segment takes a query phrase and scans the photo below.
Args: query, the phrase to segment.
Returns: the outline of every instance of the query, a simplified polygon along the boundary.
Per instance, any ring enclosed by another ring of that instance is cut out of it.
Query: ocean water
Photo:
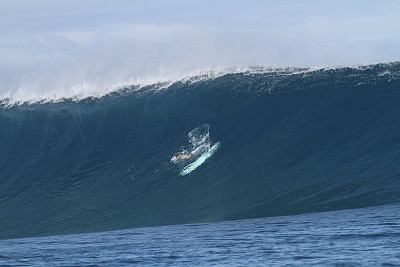
[[[264,259],[279,265],[293,262],[308,264],[398,264],[396,224],[400,194],[400,62],[364,66],[317,69],[277,69],[259,68],[193,77],[169,83],[127,87],[101,97],[18,103],[10,99],[0,99],[0,219],[1,259],[18,265],[25,251],[31,251],[28,264],[45,262],[46,243],[56,258],[47,259],[61,264],[65,256],[67,265],[75,265],[72,258],[83,259],[82,264],[122,264],[121,260],[129,260],[158,265],[170,264],[209,265],[215,256],[216,264],[261,264]],[[219,148],[193,171],[182,177],[184,166],[170,161],[178,151],[192,151],[190,133],[201,125],[207,125],[207,139]],[[127,249],[126,255],[120,258],[120,250]],[[155,253],[161,255],[158,262],[154,257]],[[130,254],[135,246],[138,254]],[[46,236],[41,239],[25,239]],[[96,251],[104,251],[99,257]],[[286,220],[291,223],[277,223]]]
[[[151,227],[86,234],[80,234],[5,240],[0,241],[0,266],[109,266],[225,266],[400,266],[400,205],[385,206],[297,215],[197,224]]]

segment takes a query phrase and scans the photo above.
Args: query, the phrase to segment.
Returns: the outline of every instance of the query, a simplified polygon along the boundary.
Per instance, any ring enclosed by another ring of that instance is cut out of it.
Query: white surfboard
[[[220,146],[220,142],[218,142],[212,146],[209,150],[205,152],[193,162],[184,167],[180,173],[181,176],[184,176],[190,173],[200,166],[201,165],[210,157],[217,151]]]

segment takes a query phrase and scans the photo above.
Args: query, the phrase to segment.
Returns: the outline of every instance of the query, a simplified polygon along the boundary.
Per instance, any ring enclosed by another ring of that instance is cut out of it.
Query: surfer
[[[181,152],[176,153],[175,156],[187,159],[193,158],[192,157],[197,154],[198,151],[204,147],[204,145],[203,145],[201,146],[200,146],[195,149],[188,154]],[[212,142],[211,143],[211,139],[208,143],[209,146],[211,146]],[[209,148],[208,146],[208,148],[207,151]]]
[[[179,157],[183,157],[187,159],[191,158],[192,156],[193,155],[184,154],[186,153],[178,152],[180,153],[176,153],[175,156]]]

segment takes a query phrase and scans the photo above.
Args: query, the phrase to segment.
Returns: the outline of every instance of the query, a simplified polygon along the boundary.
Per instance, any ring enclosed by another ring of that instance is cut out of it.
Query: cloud
[[[168,2],[152,1],[147,4],[134,4],[120,0],[111,5],[103,2],[95,2],[62,1],[58,4],[42,0],[33,4],[28,1],[32,12],[23,12],[20,6],[7,1],[3,8],[4,15],[0,17],[0,98],[26,99],[35,98],[56,98],[64,96],[97,94],[107,92],[122,84],[174,79],[206,69],[219,69],[252,65],[277,66],[299,66],[348,65],[398,60],[400,56],[400,37],[398,31],[400,20],[395,11],[400,4],[389,1],[381,7],[375,2],[363,2],[363,6],[347,6],[340,2],[322,4],[315,1],[300,2],[260,1],[252,5],[241,3],[202,1],[191,5],[181,1]]]

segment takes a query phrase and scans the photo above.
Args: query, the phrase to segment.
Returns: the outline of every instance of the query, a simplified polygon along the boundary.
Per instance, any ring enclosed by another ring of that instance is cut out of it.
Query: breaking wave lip
[[[107,89],[97,91],[96,89],[88,90],[84,90],[88,93],[74,93],[65,95],[61,94],[52,96],[39,96],[23,98],[10,96],[0,99],[0,106],[5,107],[9,107],[27,104],[34,104],[55,103],[67,100],[78,102],[89,98],[94,99],[98,99],[113,93],[134,91],[146,88],[151,88],[151,90],[161,90],[166,89],[176,83],[185,83],[190,84],[215,79],[222,76],[232,74],[242,74],[246,75],[259,74],[266,74],[268,73],[282,75],[282,76],[289,75],[309,74],[322,71],[334,71],[342,69],[364,70],[372,68],[378,65],[384,65],[389,66],[397,63],[395,62],[388,62],[386,63],[364,64],[360,64],[352,66],[326,66],[304,67],[280,67],[258,66],[249,66],[233,67],[221,69],[206,69],[202,71],[192,72],[183,76],[174,78],[150,79],[122,82]],[[392,75],[399,76],[400,74],[393,74],[389,71],[385,71],[380,75]],[[71,92],[80,91],[76,85],[75,88],[71,88]]]

